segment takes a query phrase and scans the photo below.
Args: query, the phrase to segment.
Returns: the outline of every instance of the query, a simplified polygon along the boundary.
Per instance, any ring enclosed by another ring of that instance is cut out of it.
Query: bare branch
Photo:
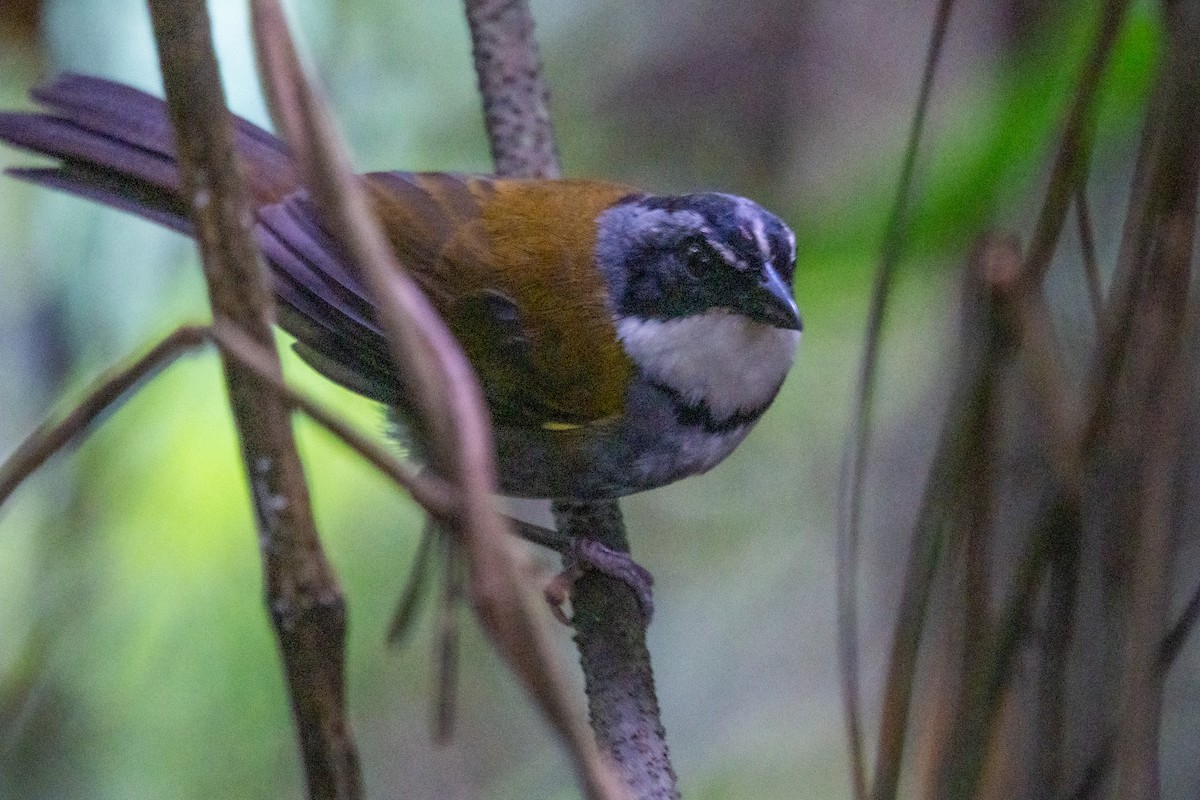
[[[1042,207],[1026,255],[1021,278],[1029,287],[1040,286],[1053,257],[1072,196],[1086,174],[1090,159],[1097,96],[1102,78],[1129,4],[1129,0],[1109,0],[1105,4],[1093,46],[1083,67],[1057,152]]]
[[[977,443],[964,432],[984,430],[979,421],[986,415],[1000,361],[1009,357],[1006,338],[1002,335],[984,276],[989,270],[1003,269],[1017,260],[1020,249],[1012,236],[996,235],[982,238],[972,251],[964,284],[963,319],[960,336],[961,354],[957,360],[960,367],[920,506],[910,547],[885,679],[876,765],[870,796],[876,800],[890,800],[896,796],[906,740],[909,710],[915,685],[917,657],[927,616],[926,612],[936,571],[947,548],[945,532],[952,505],[961,496],[965,456]]]
[[[206,328],[195,326],[181,326],[159,342],[149,351],[131,364],[99,379],[78,403],[60,419],[47,420],[28,436],[0,466],[0,506],[4,503],[18,486],[52,456],[67,446],[107,413],[115,409],[141,385],[171,364],[181,355],[197,348],[205,342]]]
[[[289,407],[303,412],[407,491],[424,510],[440,519],[451,519],[458,512],[454,491],[439,477],[418,472],[395,457],[392,453],[310,398],[288,386],[280,374],[270,371],[270,359],[265,350],[227,322],[213,326],[184,325],[171,332],[135,361],[98,380],[79,402],[60,419],[46,421],[27,437],[0,467],[0,504],[4,503],[14,490],[49,458],[87,432],[90,427],[117,408],[134,392],[181,356],[213,340],[231,357],[278,391]],[[539,534],[535,526],[524,525],[521,531],[537,540],[553,541]]]
[[[534,21],[527,2],[507,0],[466,0],[465,7],[473,45],[473,55],[483,106],[487,132],[496,174],[513,177],[557,178],[561,174],[548,107],[549,92],[544,80],[534,32]]]
[[[1136,353],[1156,331],[1142,322],[1148,305],[1170,306],[1169,315],[1177,319],[1188,293],[1180,275],[1166,276],[1154,269],[1165,247],[1177,246],[1180,235],[1190,235],[1196,201],[1194,179],[1197,146],[1194,137],[1198,114],[1195,99],[1194,61],[1198,58],[1191,39],[1178,40],[1172,30],[1172,45],[1159,72],[1159,79],[1149,104],[1112,288],[1089,373],[1082,447],[1086,453],[1107,433],[1116,412],[1123,409],[1112,400],[1124,370],[1143,362]],[[1190,4],[1179,4],[1190,13]]]
[[[344,659],[345,605],[334,575],[322,553],[309,504],[307,485],[295,447],[289,412],[278,391],[235,362],[223,358],[230,400],[257,514],[268,601],[281,649],[311,798],[354,798],[361,796],[362,785],[356,750],[345,715]],[[272,296],[249,229],[254,215],[242,184],[211,39],[210,24],[203,0],[148,0],[181,174],[182,195],[189,203],[215,320],[236,325],[268,354],[271,374],[281,373],[270,326],[273,318]]]
[[[878,362],[889,296],[908,218],[917,156],[924,129],[934,82],[954,4],[953,0],[940,0],[931,35],[918,98],[911,125],[896,196],[888,220],[868,312],[866,338],[857,381],[854,404],[839,485],[837,560],[838,651],[854,795],[857,800],[865,800],[868,794],[868,780],[863,739],[859,666],[857,608],[858,598],[857,577],[859,542],[867,460],[872,428],[872,413]]]
[[[654,687],[653,673],[645,640],[647,621],[631,587],[593,570],[576,583],[572,603],[592,726],[601,749],[608,756],[612,769],[605,769],[605,781],[614,769],[641,799],[678,797]],[[552,178],[561,175],[548,108],[548,91],[544,83],[528,4],[522,0],[465,0],[487,129],[496,174],[507,177]],[[617,501],[582,503],[556,501],[551,504],[560,536],[591,538],[623,554],[630,551]]]
[[[1042,498],[1033,531],[1029,537],[1010,582],[1014,586],[1012,595],[1003,612],[997,629],[991,637],[985,654],[979,662],[988,666],[982,674],[969,677],[976,684],[969,703],[959,709],[956,725],[948,737],[954,743],[952,755],[942,766],[939,786],[946,797],[974,797],[983,771],[986,753],[1002,708],[1004,695],[1013,677],[1015,660],[1021,644],[1029,634],[1035,603],[1042,585],[1046,567],[1060,542],[1076,537],[1080,522],[1078,506],[1074,499],[1050,489]]]
[[[587,570],[575,582],[571,596],[575,637],[584,673],[590,720],[599,748],[614,761],[614,768],[639,800],[678,800],[677,776],[671,763],[657,698],[650,655],[646,642],[646,616],[631,586],[597,570]],[[559,532],[573,538],[590,538],[617,552],[630,552],[619,507],[616,502],[555,502],[553,510]]]
[[[993,293],[1003,314],[1015,332],[1020,345],[1025,378],[1032,391],[1032,398],[1046,431],[1045,451],[1057,478],[1071,495],[1078,495],[1081,478],[1079,443],[1079,412],[1075,398],[1066,383],[1066,373],[1056,341],[1050,311],[1041,290],[1027,291],[1020,279],[1020,270],[1003,276],[993,276],[990,280]]]
[[[415,618],[424,597],[424,590],[427,585],[434,556],[434,545],[442,536],[432,518],[428,518],[424,526],[418,548],[413,560],[407,580],[388,630],[387,643],[397,645],[403,643],[412,629]]]
[[[1094,317],[1098,322],[1101,318],[1103,311],[1104,296],[1097,258],[1094,233],[1090,213],[1085,182],[1081,180],[1076,186],[1074,200],[1078,232],[1089,298]]]
[[[367,205],[364,188],[349,168],[349,160],[323,103],[306,82],[277,0],[253,0],[252,13],[262,76],[275,120],[288,141],[313,196],[343,248],[362,273],[375,305],[376,317],[391,344],[393,358],[418,407],[417,429],[430,443],[434,468],[453,482],[461,492],[460,514],[453,529],[470,564],[470,596],[484,628],[571,750],[591,798],[614,798],[623,796],[571,712],[562,676],[557,673],[541,609],[523,589],[523,576],[506,525],[491,503],[496,482],[491,430],[479,384],[467,360],[446,327],[396,259]]]
[[[1170,628],[1158,649],[1157,669],[1159,678],[1163,679],[1178,657],[1186,640],[1193,630],[1200,615],[1200,585],[1196,586],[1184,608]],[[1112,765],[1113,736],[1110,731],[1105,737],[1085,766],[1074,780],[1065,783],[1067,788],[1055,795],[1055,800],[1085,800],[1092,795],[1096,788],[1107,775]]]
[[[1114,788],[1120,797],[1156,798],[1159,794],[1159,735],[1162,721],[1164,678],[1161,669],[1161,643],[1167,635],[1168,595],[1175,550],[1175,501],[1184,444],[1182,438],[1186,400],[1195,395],[1194,360],[1184,353],[1188,323],[1196,320],[1195,304],[1189,313],[1187,298],[1192,279],[1200,171],[1200,62],[1200,4],[1178,3],[1165,7],[1169,49],[1164,65],[1168,83],[1159,153],[1165,159],[1155,172],[1158,181],[1152,205],[1145,209],[1153,215],[1155,236],[1142,266],[1139,290],[1128,294],[1140,324],[1125,347],[1130,361],[1123,367],[1117,388],[1122,407],[1114,413],[1115,439],[1128,441],[1121,432],[1138,426],[1142,440],[1119,450],[1141,468],[1130,507],[1118,510],[1130,524],[1123,533],[1137,543],[1130,572],[1130,609],[1126,619],[1122,647],[1123,658],[1114,749]]]
[[[459,609],[464,597],[464,557],[454,537],[440,537],[444,548],[442,593],[437,623],[436,672],[437,691],[433,724],[433,737],[436,742],[444,744],[449,742],[453,735],[455,716],[458,679],[457,673],[460,630]]]

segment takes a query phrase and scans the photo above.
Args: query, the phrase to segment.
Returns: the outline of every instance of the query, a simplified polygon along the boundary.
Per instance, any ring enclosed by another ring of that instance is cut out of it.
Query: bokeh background
[[[789,221],[800,235],[797,296],[807,324],[799,360],[776,405],[739,451],[713,472],[624,502],[636,557],[655,574],[658,612],[650,632],[665,723],[686,798],[844,798],[849,792],[834,642],[834,520],[837,479],[869,291],[933,17],[933,2],[542,0],[534,4],[566,173],[631,181],[659,191],[719,188],[755,197]],[[106,420],[85,443],[55,458],[0,509],[0,798],[276,798],[302,794],[293,731],[261,590],[256,540],[216,360],[209,352],[172,366]],[[958,4],[936,93],[886,346],[868,505],[864,639],[868,699],[874,695],[907,534],[946,389],[960,265],[974,235],[991,226],[1027,230],[1074,74],[1092,30],[1095,3],[974,0]],[[298,428],[321,531],[350,601],[349,703],[371,798],[565,798],[577,796],[567,761],[465,613],[458,733],[447,747],[429,742],[433,627],[428,613],[406,649],[385,647],[383,634],[416,547],[421,521],[413,506],[329,436],[300,419]],[[4,178],[0,187],[0,456],[95,376],[181,323],[206,318],[200,274],[189,242],[146,223]],[[289,5],[362,168],[487,171],[489,164],[460,4],[354,0],[296,0]],[[161,91],[146,11],[138,0],[4,0],[0,7],[0,106],[27,108],[26,89],[63,69],[90,72]],[[1115,57],[1102,110],[1092,197],[1102,252],[1112,248],[1138,119],[1160,37],[1150,3],[1137,3]],[[264,124],[242,1],[211,0],[216,37],[232,109]],[[1061,337],[1082,344],[1091,326],[1076,277],[1051,275]],[[377,408],[321,381],[291,358],[289,377],[377,431],[384,427]],[[0,147],[0,167],[28,163],[27,156]],[[1189,776],[1169,773],[1168,794],[1190,787]],[[1200,688],[1188,678],[1174,689],[1194,699]],[[575,658],[564,627],[561,658]]]

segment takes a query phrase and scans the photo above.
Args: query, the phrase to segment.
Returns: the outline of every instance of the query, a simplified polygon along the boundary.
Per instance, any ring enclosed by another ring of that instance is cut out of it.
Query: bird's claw
[[[649,571],[637,564],[627,552],[614,550],[593,539],[580,538],[573,541],[564,553],[564,569],[547,584],[544,593],[554,615],[563,625],[571,623],[562,609],[575,583],[587,569],[594,569],[628,585],[636,594],[646,625],[650,623],[654,610],[652,590],[653,578]]]

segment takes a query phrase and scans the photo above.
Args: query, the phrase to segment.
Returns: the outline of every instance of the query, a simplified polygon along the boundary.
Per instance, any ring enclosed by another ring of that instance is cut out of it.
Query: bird
[[[479,379],[492,421],[501,495],[586,501],[618,498],[710,470],[737,447],[775,399],[794,361],[803,325],[794,297],[796,237],[785,222],[749,199],[718,191],[659,196],[615,182],[578,179],[513,179],[482,175],[395,171],[362,176],[372,210],[397,257],[456,337]],[[363,280],[324,225],[287,149],[278,137],[231,114],[236,146],[254,210],[254,235],[271,275],[280,325],[295,338],[294,350],[314,369],[342,386],[384,404],[401,423],[413,414],[413,404],[392,361]],[[0,113],[0,142],[55,159],[53,165],[10,168],[13,177],[67,191],[135,214],[186,234],[193,233],[165,104],[153,95],[103,78],[67,73],[30,93],[42,110]]]

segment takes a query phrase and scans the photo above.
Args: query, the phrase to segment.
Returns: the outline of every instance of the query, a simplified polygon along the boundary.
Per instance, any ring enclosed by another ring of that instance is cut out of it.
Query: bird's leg
[[[629,553],[614,550],[594,539],[579,537],[571,540],[563,551],[564,569],[549,582],[544,592],[555,616],[563,624],[570,624],[562,609],[576,581],[589,569],[595,569],[627,584],[636,594],[647,624],[652,618],[654,609],[652,592],[653,578],[650,572],[635,562]]]

